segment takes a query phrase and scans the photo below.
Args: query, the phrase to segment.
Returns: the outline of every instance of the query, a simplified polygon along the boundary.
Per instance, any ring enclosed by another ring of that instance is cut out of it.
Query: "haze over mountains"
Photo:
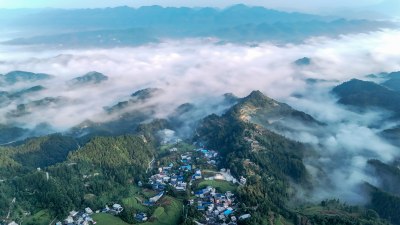
[[[192,144],[217,150],[221,155],[219,167],[229,168],[236,177],[248,177],[248,184],[239,188],[238,197],[253,217],[247,224],[258,224],[280,218],[300,225],[317,224],[400,224],[399,164],[400,160],[400,80],[399,29],[394,21],[353,20],[300,13],[289,13],[258,7],[236,5],[223,9],[148,6],[136,9],[127,7],[96,9],[42,9],[0,10],[0,30],[13,29],[1,36],[0,54],[0,204],[1,209],[8,209],[14,193],[13,189],[18,188],[16,210],[28,209],[35,213],[45,209],[58,216],[76,207],[97,206],[106,202],[99,197],[113,193],[122,196],[127,186],[135,186],[138,180],[147,180],[149,167],[153,159],[170,160],[163,144],[166,140],[181,140],[191,148]],[[51,183],[44,192],[37,191],[47,182],[37,167],[52,174]],[[88,181],[80,177],[99,171],[100,178]],[[64,203],[59,208],[50,202],[58,200]],[[348,205],[331,200],[336,198]],[[0,210],[0,217],[7,215]],[[20,212],[11,215],[16,218]]]
[[[372,31],[386,27],[388,28],[396,26],[390,22],[361,20],[348,20],[338,17],[326,17],[294,12],[290,13],[267,9],[262,7],[251,7],[243,5],[236,5],[225,9],[175,7],[145,6],[137,9],[126,7],[121,7],[101,9],[55,9],[31,10],[27,9],[3,10],[0,17],[2,26],[9,27],[22,32],[19,37],[4,42],[5,44],[18,45],[49,45],[69,47],[98,47],[133,46],[148,43],[158,42],[168,39],[201,37],[206,38],[210,37],[220,39],[219,41],[238,42],[272,41],[277,43],[294,42],[300,42],[309,37],[322,35],[334,37],[340,34]]]

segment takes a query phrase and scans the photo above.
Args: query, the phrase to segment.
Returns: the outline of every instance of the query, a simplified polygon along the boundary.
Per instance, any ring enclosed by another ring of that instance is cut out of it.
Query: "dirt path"
[[[155,157],[153,156],[152,160],[150,161],[146,170],[146,172],[147,174],[149,170],[152,169],[154,161],[155,161]]]

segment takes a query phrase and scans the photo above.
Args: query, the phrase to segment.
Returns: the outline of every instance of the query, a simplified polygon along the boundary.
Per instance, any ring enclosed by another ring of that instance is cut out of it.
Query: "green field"
[[[160,202],[160,206],[155,209],[154,212],[149,219],[149,221],[139,224],[148,225],[171,225],[178,224],[182,211],[182,203],[178,200],[168,196],[161,199]],[[127,225],[129,224],[123,221],[118,217],[113,216],[109,214],[101,213],[93,215],[93,219],[97,222],[97,225]],[[136,207],[144,207],[146,213],[148,210],[147,208],[141,205],[130,198],[129,199],[125,199],[125,201],[128,201],[128,204],[131,204]]]
[[[161,206],[156,209],[151,217],[148,222],[142,224],[145,225],[171,225],[178,224],[182,211],[182,203],[179,201],[171,197],[168,196],[163,198],[161,202]]]
[[[149,210],[149,208],[148,208],[143,205],[133,196],[133,197],[126,198],[122,200],[123,205],[126,207],[132,208],[138,211],[143,212],[148,212]]]
[[[118,217],[109,214],[103,213],[99,213],[97,214],[93,214],[93,220],[97,222],[97,225],[127,225],[129,224],[123,221]]]
[[[223,192],[230,191],[234,191],[236,190],[236,186],[233,184],[227,181],[221,180],[203,180],[205,181],[201,181],[197,186],[198,189],[200,189],[204,188],[208,186],[211,186],[217,189],[218,191]]]
[[[144,189],[141,193],[147,198],[149,198],[155,196],[157,193],[158,195],[158,192],[148,189]]]
[[[24,222],[24,224],[28,224],[43,225],[48,225],[53,219],[50,215],[48,211],[46,210],[42,210],[37,213],[27,218]]]
[[[274,224],[279,225],[283,225],[287,224],[287,223],[282,216],[278,215],[280,216],[275,217],[275,219]]]

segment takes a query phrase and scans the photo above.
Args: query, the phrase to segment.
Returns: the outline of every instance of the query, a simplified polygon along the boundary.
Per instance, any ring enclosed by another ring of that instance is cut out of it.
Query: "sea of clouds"
[[[281,133],[293,139],[312,144],[318,153],[305,159],[309,172],[313,177],[316,188],[310,198],[316,200],[335,197],[358,203],[365,201],[364,195],[359,190],[359,184],[366,181],[379,186],[379,180],[370,175],[367,165],[367,160],[373,158],[379,159],[385,162],[390,162],[400,155],[399,146],[394,146],[379,136],[380,131],[394,125],[396,121],[386,122],[387,112],[379,111],[370,111],[362,114],[353,112],[336,103],[337,99],[329,93],[332,87],[353,78],[367,79],[365,75],[400,70],[400,30],[384,30],[376,32],[341,36],[335,39],[320,37],[310,39],[301,44],[289,44],[277,46],[270,43],[244,44],[220,44],[218,40],[204,39],[166,40],[160,43],[144,45],[136,47],[97,49],[48,49],[44,46],[0,46],[0,75],[15,70],[45,73],[55,75],[53,79],[40,83],[46,90],[15,101],[0,108],[0,123],[7,124],[12,123],[31,128],[41,123],[51,124],[56,130],[63,131],[88,119],[96,121],[111,120],[104,113],[104,107],[111,106],[120,101],[129,99],[129,95],[138,90],[149,87],[157,87],[165,91],[162,95],[152,100],[151,104],[158,105],[155,116],[160,118],[167,117],[178,106],[187,102],[192,102],[205,109],[204,113],[197,114],[196,118],[210,113],[221,112],[226,108],[216,106],[222,95],[229,92],[241,97],[248,95],[252,90],[259,90],[272,98],[286,103],[299,110],[306,112],[327,125],[323,130],[310,130],[298,128],[296,133]],[[7,113],[18,105],[46,97],[63,97],[69,101],[60,106],[37,109],[30,114],[16,118],[7,117]],[[109,80],[103,83],[76,88],[69,87],[65,82],[90,71],[98,71],[108,76]],[[12,92],[34,85],[25,83],[11,86],[1,87],[2,91]],[[293,63],[301,57],[310,57],[311,65],[300,66]],[[307,79],[317,79],[321,81],[310,85]]]

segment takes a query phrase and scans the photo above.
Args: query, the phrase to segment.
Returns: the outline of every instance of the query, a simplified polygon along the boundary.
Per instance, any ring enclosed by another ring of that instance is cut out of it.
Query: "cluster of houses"
[[[158,173],[150,177],[149,182],[152,185],[152,189],[156,191],[161,191],[165,190],[166,186],[169,185],[173,187],[178,191],[186,191],[187,187],[187,182],[185,182],[184,176],[184,172],[182,171],[177,171],[173,172],[171,164],[170,166],[161,168],[159,168]],[[191,167],[186,167],[186,169],[191,170]]]
[[[180,165],[175,166],[172,162],[167,166],[162,167],[158,168],[158,173],[153,175],[149,179],[149,184],[151,184],[153,190],[158,191],[164,191],[167,185],[171,186],[177,191],[182,191],[182,192],[186,191],[188,187],[188,183],[186,182],[186,178],[188,173],[192,173],[193,169],[192,164],[192,157],[190,152],[180,155]],[[191,179],[201,179],[201,170],[196,169]]]
[[[195,199],[190,200],[190,204],[195,205],[198,210],[203,212],[205,219],[205,224],[218,224],[227,223],[232,225],[236,224],[237,219],[234,214],[235,210],[235,200],[234,196],[231,192],[221,193],[217,193],[215,188],[209,186],[205,188],[194,192]]]
[[[113,215],[117,215],[121,213],[124,209],[120,204],[115,203],[110,207],[106,205],[104,209],[94,211],[90,208],[88,207],[81,211],[71,211],[67,217],[63,222],[60,221],[56,222],[56,225],[87,225],[96,224],[96,221],[93,220],[92,215],[95,213],[108,213]]]
[[[124,209],[120,204],[116,203],[111,206],[113,207],[109,207],[106,205],[104,209],[98,211],[96,212],[108,213],[113,215],[117,215],[121,213]]]
[[[218,156],[218,152],[217,152],[213,150],[209,150],[202,148],[198,148],[200,149],[196,149],[196,151],[202,153],[207,160],[207,163],[211,165],[216,165],[217,161],[216,161]]]
[[[194,150],[197,154],[194,156],[191,151],[180,155],[178,165],[171,163],[167,166],[158,168],[158,173],[153,175],[149,178],[149,182],[152,186],[153,190],[163,192],[168,185],[173,187],[177,191],[186,191],[188,187],[192,185],[192,182],[199,179],[212,180],[222,180],[243,185],[246,183],[246,178],[242,177],[241,176],[239,181],[231,175],[229,169],[222,169],[210,177],[203,177],[201,169],[192,169],[200,167],[194,163],[195,159],[200,159],[210,165],[217,165],[218,152],[212,150],[201,148]],[[239,215],[236,211],[234,194],[229,191],[225,193],[217,193],[215,188],[208,186],[208,187],[191,193],[195,196],[189,201],[191,205],[203,213],[204,217],[203,224],[225,224],[236,225],[238,220],[246,219],[250,217],[250,214]],[[140,215],[136,215],[138,221],[146,221],[147,217],[141,213]],[[177,148],[171,148],[169,152],[177,152]],[[158,199],[155,201],[148,201],[151,203],[155,203]]]
[[[234,194],[228,190],[226,193],[217,193],[215,187],[209,186],[205,188],[194,192],[195,198],[190,200],[190,204],[195,206],[199,211],[203,212],[204,218],[203,224],[214,225],[225,224],[232,225],[236,225],[238,220],[243,220],[251,217],[251,214],[244,214],[236,218],[237,213],[236,210],[236,204]]]
[[[139,222],[144,222],[148,220],[147,214],[142,212],[143,213],[137,213],[134,215],[135,219]]]
[[[91,210],[88,206],[84,211],[71,211],[66,219],[62,222],[60,221],[56,222],[56,225],[83,225],[96,224],[96,222],[92,219],[91,215],[93,214],[92,208]]]
[[[199,169],[193,169],[193,165],[192,152],[187,152],[180,155],[180,159],[176,167],[173,162],[166,166],[158,168],[158,173],[153,175],[149,178],[149,182],[152,186],[152,189],[156,191],[161,191],[165,190],[166,186],[169,185],[173,187],[177,191],[186,191],[188,187],[188,183],[187,183],[185,178],[188,173],[192,173],[189,185],[195,180],[202,179],[202,171]],[[201,154],[201,158],[206,159],[208,164],[216,165],[218,154],[215,150],[207,150],[203,148],[200,148],[195,151]],[[172,148],[168,151],[172,152],[176,152],[178,148]]]

